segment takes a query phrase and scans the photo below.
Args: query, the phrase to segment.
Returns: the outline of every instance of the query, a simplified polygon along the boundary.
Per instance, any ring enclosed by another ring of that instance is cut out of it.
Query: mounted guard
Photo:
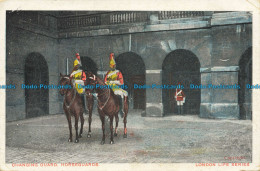
[[[110,62],[110,66],[111,70],[109,70],[105,76],[104,80],[105,84],[109,85],[112,89],[115,95],[119,96],[121,99],[120,107],[120,111],[121,117],[123,117],[125,113],[124,112],[124,104],[127,98],[126,97],[128,96],[128,92],[119,87],[124,84],[123,76],[122,73],[118,70],[116,70],[116,63],[114,57],[114,53],[110,53],[110,57],[109,58]]]
[[[76,89],[79,94],[83,94],[85,93],[85,89],[78,85],[83,85],[84,87],[86,80],[86,76],[85,72],[81,69],[81,65],[82,66],[79,53],[76,53],[76,59],[74,60],[73,67],[74,67],[71,74],[70,75],[71,78],[73,78],[73,83]]]

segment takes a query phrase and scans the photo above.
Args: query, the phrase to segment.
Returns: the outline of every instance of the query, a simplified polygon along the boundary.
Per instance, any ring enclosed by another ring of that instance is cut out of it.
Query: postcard
[[[140,2],[114,1],[110,2],[102,1],[48,1],[44,2],[30,1],[0,1],[1,21],[1,75],[0,79],[1,113],[1,165],[1,170],[155,170],[163,169],[168,170],[260,170],[259,151],[259,112],[258,101],[260,85],[259,36],[259,1],[250,0],[246,1],[196,1],[185,1],[181,2],[171,1],[146,1]]]

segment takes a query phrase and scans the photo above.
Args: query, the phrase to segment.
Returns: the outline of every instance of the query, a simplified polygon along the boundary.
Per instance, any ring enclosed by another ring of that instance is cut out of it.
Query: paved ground
[[[251,121],[245,120],[216,120],[202,119],[195,116],[174,116],[159,118],[141,117],[140,111],[130,111],[128,119],[128,138],[123,139],[123,124],[120,117],[119,130],[119,136],[114,138],[115,144],[109,145],[109,135],[107,135],[106,145],[99,145],[102,137],[101,123],[97,114],[93,114],[92,137],[87,139],[87,131],[88,127],[87,120],[88,115],[85,115],[85,121],[83,137],[81,138],[79,143],[71,143],[67,142],[69,135],[68,127],[65,115],[53,115],[13,122],[8,122],[6,132],[6,163],[50,163],[54,162],[59,163],[66,163],[71,162],[84,163],[88,162],[99,163],[128,163],[132,162],[143,163],[185,163],[212,162],[216,163],[225,162],[252,162],[252,130]],[[73,128],[73,135],[75,133]]]

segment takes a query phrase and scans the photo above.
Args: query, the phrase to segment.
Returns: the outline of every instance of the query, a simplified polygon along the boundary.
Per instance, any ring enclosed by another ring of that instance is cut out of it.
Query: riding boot
[[[83,99],[84,99],[83,102],[84,110],[86,113],[87,114],[88,113],[87,109],[88,111],[87,104],[86,94],[84,92]]]
[[[183,109],[183,105],[181,105],[180,109],[181,107],[181,113],[183,116],[184,112]]]
[[[120,105],[120,110],[119,110],[121,118],[123,118],[124,114],[124,96],[123,99],[120,95],[120,101],[119,99]]]

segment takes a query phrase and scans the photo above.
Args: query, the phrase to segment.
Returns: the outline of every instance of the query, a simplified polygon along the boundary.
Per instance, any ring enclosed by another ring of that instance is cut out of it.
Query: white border
[[[259,33],[260,23],[260,0],[196,0],[198,1],[190,0],[178,0],[174,1],[168,0],[136,0],[132,1],[118,0],[112,0],[108,1],[102,0],[87,0],[83,1],[77,0],[47,0],[43,1],[33,0],[0,0],[0,80],[0,84],[5,84],[5,52],[6,54],[5,45],[5,16],[6,10],[136,10],[149,10],[153,11],[174,10],[188,10],[211,11],[252,11],[253,15],[253,84],[260,84],[260,43],[259,39],[260,37]],[[138,164],[134,163],[130,164],[102,164],[101,166],[94,168],[86,168],[89,170],[157,170],[224,170],[260,170],[260,145],[260,112],[258,102],[260,99],[260,90],[254,90],[253,93],[253,162],[250,167],[195,167],[195,163],[185,164],[187,163],[159,164]],[[11,165],[5,165],[5,91],[0,90],[1,108],[0,117],[0,129],[1,133],[0,140],[0,170],[31,170],[35,169],[40,170],[46,170],[46,168],[12,168]],[[80,170],[83,168],[68,167],[61,170],[69,170],[74,169]],[[52,168],[48,167],[47,170],[57,170],[57,168]]]

